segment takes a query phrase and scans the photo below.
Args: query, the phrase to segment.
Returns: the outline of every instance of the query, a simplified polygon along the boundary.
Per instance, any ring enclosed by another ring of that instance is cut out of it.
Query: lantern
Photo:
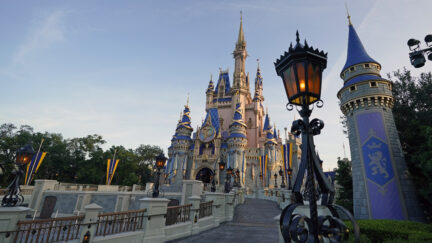
[[[156,166],[158,169],[162,169],[164,166],[167,159],[164,155],[163,152],[157,156],[156,159]]]
[[[219,163],[219,170],[222,171],[225,169],[225,162],[221,160]]]
[[[19,164],[25,165],[29,163],[32,159],[35,153],[35,152],[31,144],[28,144],[24,146],[17,150],[16,155],[16,163]]]
[[[290,104],[302,106],[312,104],[320,100],[322,79],[322,73],[325,68],[327,63],[327,53],[325,53],[308,45],[306,41],[304,45],[300,44],[299,34],[297,30],[296,37],[297,44],[293,47],[290,45],[289,51],[282,56],[275,63],[276,72],[282,79],[288,99]]]

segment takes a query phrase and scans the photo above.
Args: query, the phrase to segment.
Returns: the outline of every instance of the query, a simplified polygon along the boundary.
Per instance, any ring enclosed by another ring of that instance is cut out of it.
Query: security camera
[[[428,56],[428,60],[432,61],[432,52],[430,52],[426,55]]]
[[[424,66],[426,61],[425,57],[424,56],[422,51],[413,51],[415,52],[411,52],[409,55],[411,63],[415,68],[419,68]],[[428,58],[430,61],[429,57],[428,55]]]

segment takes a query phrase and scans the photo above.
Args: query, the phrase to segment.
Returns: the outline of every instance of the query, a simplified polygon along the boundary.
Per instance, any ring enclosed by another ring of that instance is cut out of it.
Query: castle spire
[[[352,26],[351,19],[351,17],[349,13],[347,3],[345,3],[346,13],[347,11],[347,17],[349,24],[349,26]]]
[[[245,40],[244,41],[244,36],[242,24],[242,11],[240,11],[240,27],[238,37],[237,44],[242,44]]]
[[[347,59],[345,64],[342,70],[342,72],[354,65],[362,63],[375,63],[379,65],[381,65],[379,63],[369,56],[364,47],[351,22],[349,14],[349,31],[348,44]]]

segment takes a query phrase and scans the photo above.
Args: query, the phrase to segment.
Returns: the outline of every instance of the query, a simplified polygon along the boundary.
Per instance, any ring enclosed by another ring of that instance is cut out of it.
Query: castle
[[[240,186],[252,190],[267,187],[271,188],[275,187],[275,181],[278,186],[282,184],[281,170],[287,186],[288,168],[293,170],[292,178],[295,178],[301,154],[299,146],[301,140],[288,133],[284,142],[279,132],[270,123],[269,114],[264,111],[263,78],[258,64],[254,85],[255,91],[252,97],[250,90],[250,78],[245,69],[245,64],[247,56],[246,43],[243,30],[242,21],[240,19],[240,29],[233,54],[235,65],[232,82],[228,71],[220,70],[216,84],[211,79],[205,92],[206,96],[206,116],[202,124],[194,133],[191,124],[191,115],[190,106],[186,104],[171,141],[171,145],[168,149],[169,158],[165,170],[165,183],[172,185],[181,185],[183,179],[201,180],[205,183],[211,183],[214,177],[217,184],[224,184],[226,176],[226,169],[231,168],[238,179]],[[222,162],[225,163],[225,170],[220,172],[218,164]]]

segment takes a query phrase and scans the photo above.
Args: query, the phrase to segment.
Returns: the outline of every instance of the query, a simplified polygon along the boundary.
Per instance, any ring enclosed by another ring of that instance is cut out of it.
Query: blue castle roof
[[[177,129],[180,128],[184,127],[185,128],[192,129],[191,124],[190,110],[188,106],[186,104],[184,111],[183,110],[183,115],[180,123],[178,124]]]
[[[230,88],[230,83],[229,76],[228,72],[221,72],[219,76],[218,83],[216,87],[215,92],[217,95],[218,91],[219,85],[222,79],[226,80],[225,81],[225,92],[226,94],[229,93],[231,86]]]
[[[276,139],[278,139],[277,134],[276,127],[274,127],[274,131],[273,132],[275,140]]]
[[[220,133],[219,132],[219,120],[218,109],[216,108],[210,108],[207,113],[206,117],[202,125],[203,127],[206,123],[207,124],[208,119],[210,119],[210,122],[212,126],[216,129],[216,134]]]
[[[362,43],[353,26],[350,23],[349,27],[348,48],[347,55],[347,59],[345,64],[342,70],[342,72],[351,66],[361,63],[376,63],[380,65],[379,63],[369,56],[364,48]]]
[[[263,130],[264,131],[268,130],[270,125],[269,122],[270,124],[268,114],[266,114],[264,125]]]

